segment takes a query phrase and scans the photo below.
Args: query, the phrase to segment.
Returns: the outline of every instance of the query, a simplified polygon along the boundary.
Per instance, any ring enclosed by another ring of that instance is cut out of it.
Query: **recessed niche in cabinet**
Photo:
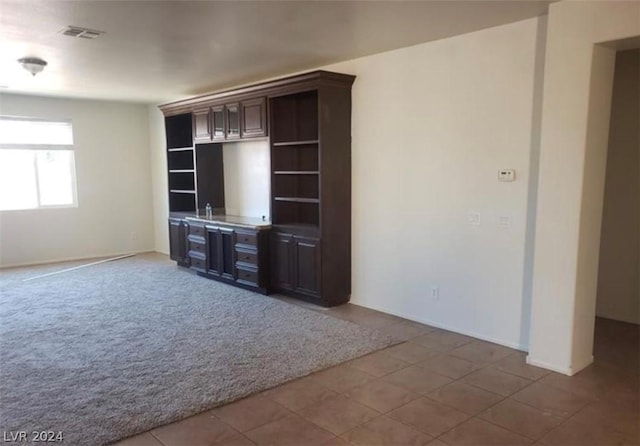
[[[168,168],[170,171],[177,170],[193,170],[194,166],[193,149],[189,149],[187,150],[174,151],[170,150],[168,153]]]
[[[187,192],[178,192],[170,191],[169,196],[169,208],[171,212],[194,212],[196,208],[196,196],[194,191],[193,193]]]
[[[196,144],[195,149],[195,154],[197,170],[197,209],[204,210],[209,203],[214,209],[225,209],[224,177],[223,156],[223,145],[220,143],[208,143],[206,144]]]
[[[188,190],[192,191],[195,190],[195,185],[194,174],[191,172],[171,172],[169,175],[169,190]]]
[[[311,91],[276,97],[271,99],[271,111],[274,118],[272,124],[272,143],[318,140],[318,97],[317,90]]]
[[[192,132],[192,117],[191,113],[187,113],[168,117],[165,118],[165,124],[167,143],[167,149],[191,147],[193,145]]]
[[[304,199],[295,200],[284,198],[274,198],[273,205],[273,211],[272,220],[273,224],[282,225],[305,225],[318,226],[319,222],[319,208],[318,200],[310,199],[307,201],[300,201]]]
[[[272,152],[272,168],[274,172],[285,171],[297,171],[318,172],[318,144],[304,144],[302,145],[290,145],[280,146],[274,145]]]
[[[306,198],[313,198],[317,199],[319,196],[319,185],[318,174],[292,174],[285,173],[281,174],[277,174],[273,176],[273,193],[275,197]]]

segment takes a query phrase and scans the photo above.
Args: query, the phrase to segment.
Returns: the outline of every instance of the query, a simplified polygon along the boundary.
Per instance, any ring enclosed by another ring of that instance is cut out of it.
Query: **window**
[[[52,121],[28,118],[0,116],[0,210],[12,210],[77,206],[74,153],[72,125],[70,121]]]

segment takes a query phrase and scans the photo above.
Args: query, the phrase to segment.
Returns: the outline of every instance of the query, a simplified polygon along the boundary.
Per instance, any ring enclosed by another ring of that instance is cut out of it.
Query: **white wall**
[[[154,233],[155,251],[169,255],[169,242],[168,219],[169,210],[168,201],[168,184],[166,143],[165,134],[164,117],[160,110],[154,105],[149,105],[147,110],[150,136],[150,146],[149,144],[151,167],[151,177],[153,196],[153,211]]]
[[[636,49],[617,53],[616,58],[606,172],[604,205],[602,223],[596,308],[596,314],[601,317],[640,324],[640,295],[639,291],[640,245],[640,172],[639,168],[640,152],[640,50]]]
[[[640,2],[560,2],[550,4],[549,12],[545,67],[539,179],[535,247],[530,353],[528,359],[531,363],[569,374],[579,371],[593,360],[592,356],[601,216],[612,80],[615,52],[610,46],[593,46],[600,43],[640,36]]]
[[[353,287],[351,302],[519,348],[526,348],[528,333],[521,328],[530,315],[523,298],[524,261],[531,145],[533,131],[536,49],[545,39],[537,18],[350,61],[324,68],[357,75],[353,90],[352,135],[353,177]],[[497,182],[498,169],[516,169],[516,181],[512,183]],[[472,211],[480,214],[480,225],[470,225],[467,218]],[[430,297],[432,285],[441,288],[439,301]],[[499,227],[498,222],[501,217],[511,218],[510,227]]]
[[[523,297],[525,238],[528,208],[532,135],[535,131],[535,99],[540,46],[544,47],[544,18],[537,18],[324,67],[322,68],[357,75],[353,90],[352,135],[353,181],[352,302],[525,350],[528,338],[529,305]],[[166,170],[161,158],[165,157],[161,126],[152,124],[153,178],[156,204],[156,251],[167,252]],[[226,179],[227,211],[242,213],[254,205],[243,209]],[[505,184],[497,181],[498,169],[515,168],[517,181]],[[237,159],[225,148],[225,173],[251,161]],[[481,225],[475,226],[467,223],[469,212],[481,214]],[[430,286],[440,287],[440,300],[430,298]],[[510,227],[499,227],[499,217],[510,217]]]
[[[0,98],[0,114],[72,120],[74,137],[78,208],[7,211],[0,212],[0,267],[10,266],[154,250],[151,190],[151,170],[149,164],[149,132],[146,106],[113,102],[63,99],[3,94]]]
[[[569,374],[588,364],[595,308],[595,278],[604,158],[600,149],[609,127],[598,118],[608,113],[606,89],[599,89],[611,76],[612,51],[602,47],[595,51],[592,44],[637,35],[640,4],[631,2],[562,2],[552,4],[548,34],[544,18],[532,19],[337,64],[322,68],[354,74],[352,128],[353,184],[353,302],[522,349],[530,348],[529,361]],[[516,183],[498,183],[497,170],[516,168]],[[468,225],[469,213],[480,213],[481,225]],[[540,71],[544,68],[544,102],[541,106]],[[511,217],[508,229],[497,225],[499,217]],[[440,287],[440,299],[430,298],[432,285]],[[589,99],[601,111],[589,114]],[[538,154],[541,180],[537,184]],[[160,223],[166,225],[166,213]]]
[[[225,193],[225,206],[227,214],[259,218],[263,216],[270,220],[270,149],[268,139],[253,141],[243,141],[223,144],[224,181]]]

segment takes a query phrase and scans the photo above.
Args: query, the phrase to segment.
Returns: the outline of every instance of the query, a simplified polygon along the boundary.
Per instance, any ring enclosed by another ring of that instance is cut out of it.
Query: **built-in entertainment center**
[[[278,292],[325,306],[334,306],[348,302],[351,290],[351,89],[355,76],[323,71],[322,70],[186,99],[161,105],[165,118],[168,172],[170,257],[183,267],[190,268],[202,276],[266,294]],[[223,144],[258,139],[268,141],[270,153],[270,220],[255,217],[226,215]],[[212,208],[212,215],[206,215],[207,204]]]

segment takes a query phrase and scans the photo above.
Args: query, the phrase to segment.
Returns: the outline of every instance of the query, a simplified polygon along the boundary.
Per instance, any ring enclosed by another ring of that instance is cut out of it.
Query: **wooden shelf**
[[[194,194],[195,196],[196,191],[194,190],[184,190],[170,189],[171,194],[172,193],[189,194]]]
[[[193,169],[171,169],[170,168],[169,173],[193,173],[196,171]]]
[[[273,173],[276,175],[318,175],[320,171],[286,171],[282,170],[284,171],[274,171]]]
[[[318,144],[320,140],[314,140],[295,141],[281,142],[274,142],[271,144],[275,147],[297,146],[298,145],[309,145]]]
[[[275,202],[276,201],[288,202],[303,203],[319,203],[320,200],[316,198],[310,198],[288,197],[274,197]]]
[[[170,152],[187,151],[192,151],[193,149],[193,147],[192,146],[188,147],[172,148],[170,148],[166,149]]]

